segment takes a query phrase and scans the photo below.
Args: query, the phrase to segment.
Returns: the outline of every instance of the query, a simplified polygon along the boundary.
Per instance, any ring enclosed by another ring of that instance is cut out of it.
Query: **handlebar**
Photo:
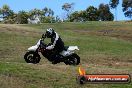
[[[47,44],[44,43],[44,39],[41,39],[40,42],[40,47],[42,48],[46,48]]]
[[[42,39],[45,39],[46,37],[46,35],[44,33],[42,36]]]

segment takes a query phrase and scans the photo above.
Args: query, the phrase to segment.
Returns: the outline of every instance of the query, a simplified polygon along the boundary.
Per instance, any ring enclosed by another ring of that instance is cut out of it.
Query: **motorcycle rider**
[[[43,34],[44,36],[44,38],[51,38],[51,43],[49,43],[46,47],[47,50],[53,50],[54,53],[51,55],[52,62],[53,64],[57,64],[60,60],[62,58],[59,57],[59,53],[64,50],[64,43],[60,37],[57,32],[55,32],[53,28],[48,28],[50,29],[47,29],[45,34]]]

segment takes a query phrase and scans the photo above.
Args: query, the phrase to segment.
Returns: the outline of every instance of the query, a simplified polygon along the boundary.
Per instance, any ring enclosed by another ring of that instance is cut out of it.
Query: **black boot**
[[[59,55],[55,55],[54,57],[54,61],[53,59],[52,64],[56,64],[61,62],[61,59]]]
[[[52,64],[57,64],[57,62],[56,61],[52,61]]]

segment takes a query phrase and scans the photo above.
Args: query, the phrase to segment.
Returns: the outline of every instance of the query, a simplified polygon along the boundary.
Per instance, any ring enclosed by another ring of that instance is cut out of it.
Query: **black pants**
[[[57,51],[59,50],[54,50],[52,55],[51,56],[52,61],[55,62],[60,62],[61,60],[62,59],[60,54],[59,53],[63,51],[61,50]]]

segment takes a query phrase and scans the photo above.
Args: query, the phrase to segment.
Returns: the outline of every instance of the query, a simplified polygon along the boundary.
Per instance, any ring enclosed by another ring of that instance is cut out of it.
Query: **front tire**
[[[40,62],[40,58],[41,59],[39,54],[35,52],[31,51],[27,52],[24,56],[24,58],[27,63],[31,63],[36,64]]]
[[[86,77],[82,76],[78,76],[77,79],[76,79],[78,84],[85,84],[87,81]]]
[[[72,55],[68,57],[67,61],[63,62],[67,65],[79,65],[80,61],[80,57],[76,54],[72,54]]]

